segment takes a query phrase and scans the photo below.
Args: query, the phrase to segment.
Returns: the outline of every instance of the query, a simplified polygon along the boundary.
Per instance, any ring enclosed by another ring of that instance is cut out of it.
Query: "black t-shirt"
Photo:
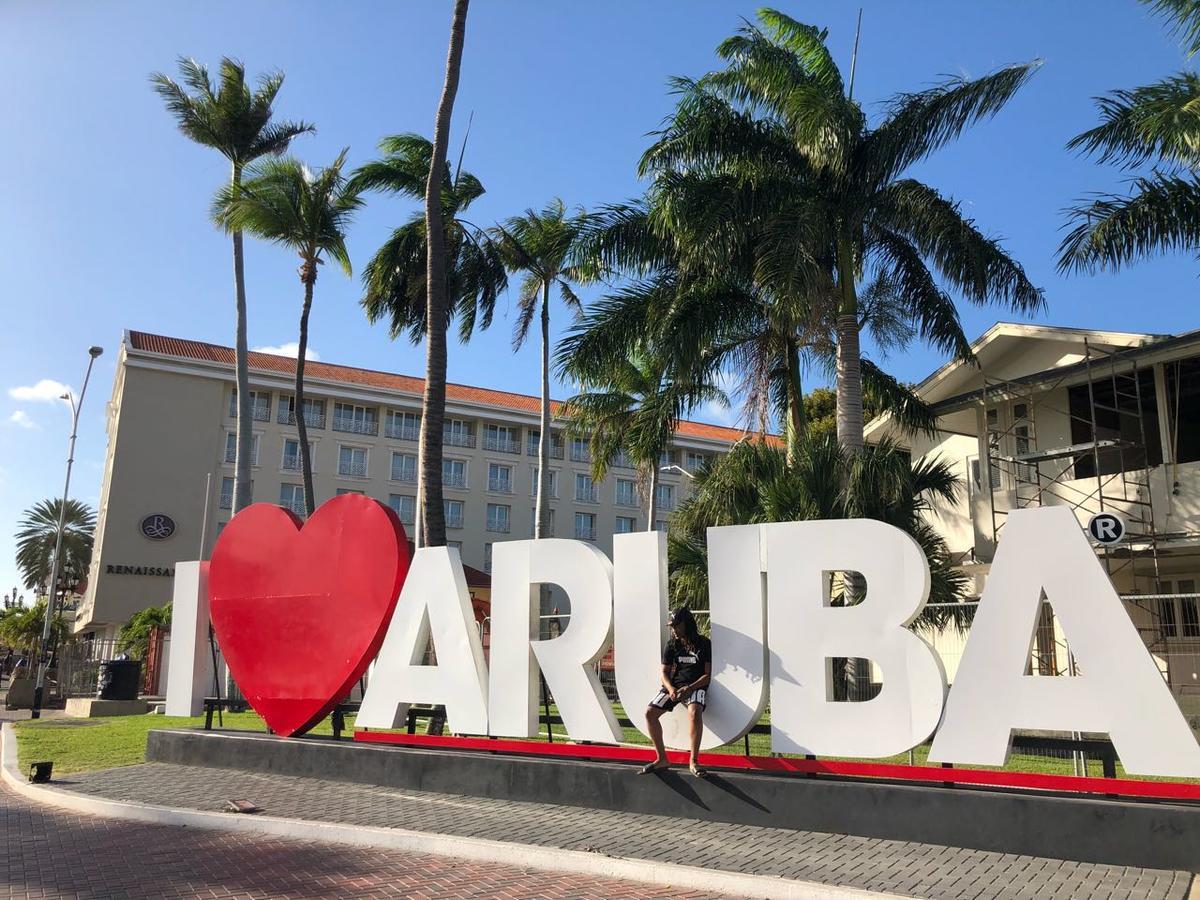
[[[683,642],[673,639],[669,640],[663,651],[662,665],[672,667],[669,678],[674,687],[683,687],[696,681],[704,674],[706,665],[711,663],[711,641],[700,634],[696,640],[696,646],[694,650],[687,649]]]

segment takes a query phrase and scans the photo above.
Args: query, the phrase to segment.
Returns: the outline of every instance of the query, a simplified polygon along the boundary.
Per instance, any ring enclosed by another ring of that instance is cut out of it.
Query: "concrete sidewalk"
[[[297,777],[161,764],[147,764],[65,777],[57,786],[77,797],[170,807],[226,816],[241,828],[252,828],[253,817],[220,813],[228,799],[248,799],[262,809],[260,816],[309,824],[314,828],[349,825],[377,835],[381,829],[442,839],[451,856],[461,840],[541,854],[562,872],[570,860],[594,853],[615,861],[638,861],[651,873],[654,866],[712,873],[710,889],[728,892],[738,876],[746,877],[745,886],[732,892],[768,896],[820,896],[823,885],[834,895],[862,895],[866,892],[929,898],[988,898],[999,897],[1184,898],[1200,896],[1189,873],[1088,864],[912,843],[539,804],[380,788]],[[685,880],[672,882],[680,886],[697,886]]]

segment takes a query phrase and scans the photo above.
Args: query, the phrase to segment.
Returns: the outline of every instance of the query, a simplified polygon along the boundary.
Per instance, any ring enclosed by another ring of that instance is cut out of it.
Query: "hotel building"
[[[95,550],[86,595],[76,616],[75,633],[107,639],[138,610],[170,601],[175,562],[208,557],[217,536],[232,514],[236,398],[233,349],[201,342],[130,331],[123,339],[107,419],[108,442],[95,538]],[[423,379],[321,362],[307,363],[304,410],[294,408],[294,359],[252,352],[249,360],[253,429],[252,472],[254,501],[275,503],[305,515],[296,415],[305,415],[318,503],[345,492],[363,493],[390,505],[410,530],[414,521]],[[488,573],[495,542],[532,537],[539,435],[538,397],[450,383],[447,390],[443,477],[448,542],[459,549],[465,564]],[[612,534],[648,528],[635,473],[627,460],[618,460],[603,483],[592,483],[587,440],[570,440],[555,428],[551,454],[551,535],[591,541],[611,556]],[[689,490],[690,473],[743,437],[740,430],[684,421],[661,460],[657,528],[665,528],[665,519]]]

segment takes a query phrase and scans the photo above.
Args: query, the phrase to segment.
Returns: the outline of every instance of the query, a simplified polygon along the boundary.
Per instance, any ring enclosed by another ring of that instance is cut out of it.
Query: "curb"
[[[329,823],[265,816],[243,816],[102,799],[50,786],[29,784],[18,769],[16,736],[11,723],[4,723],[0,735],[0,780],[27,801],[80,813],[149,824],[180,826],[385,849],[606,878],[629,880],[671,888],[710,891],[753,898],[786,898],[790,900],[864,900],[868,898],[901,898],[897,895],[841,886],[740,873],[579,851],[399,829]]]

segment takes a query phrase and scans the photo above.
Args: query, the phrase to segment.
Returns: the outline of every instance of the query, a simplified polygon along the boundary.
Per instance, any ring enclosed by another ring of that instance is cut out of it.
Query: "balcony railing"
[[[281,501],[279,505],[283,508],[289,510],[303,519],[307,514],[307,510],[303,498],[290,501]]]
[[[218,506],[222,509],[231,509],[233,504],[233,497],[232,493],[222,493],[219,498]]]
[[[558,498],[557,484],[553,481],[549,484],[547,496],[553,500],[559,499]],[[538,482],[534,480],[531,487],[530,498],[535,499],[537,495]]]
[[[393,469],[391,473],[391,480],[396,482],[409,483],[417,483],[417,472],[413,469]]]
[[[675,507],[675,501],[673,497],[659,497],[656,502],[656,507],[659,512],[665,512],[673,510]]]
[[[230,447],[226,446],[224,453],[224,462],[231,464],[236,462],[236,447]]]
[[[590,450],[585,446],[581,447],[574,444],[571,448],[571,460],[575,462],[591,462]]]
[[[305,411],[304,420],[308,428],[325,429],[325,415],[323,411],[309,408]],[[277,414],[277,423],[292,426],[296,425],[297,419],[294,410],[281,405]]]
[[[624,495],[617,493],[615,500],[615,505],[619,507],[636,508],[640,506],[636,494],[632,495]]]
[[[378,421],[357,419],[352,417],[334,415],[332,427],[335,431],[374,436],[378,435]]]
[[[500,436],[489,434],[485,434],[484,441],[484,449],[490,451],[514,454],[520,454],[520,446],[517,440],[509,437]]]
[[[395,422],[388,421],[385,425],[385,435],[387,438],[400,440],[415,441],[419,439],[419,424],[409,422],[405,423]]]
[[[301,468],[301,461],[300,456],[297,452],[296,454],[285,454],[282,463],[282,469],[286,471],[299,471]]]
[[[447,528],[461,529],[463,526],[463,517],[461,512],[456,513],[446,513],[445,518],[445,523]]]
[[[467,485],[465,473],[448,473],[444,472],[442,481],[444,486],[460,488],[465,488]]]
[[[495,519],[489,518],[486,525],[486,530],[490,532],[509,533],[510,529],[510,520],[506,518],[504,519]]]
[[[488,490],[492,492],[505,493],[512,493],[512,484],[511,479],[505,478],[489,478],[488,485]]]
[[[549,457],[555,459],[562,459],[564,455],[564,446],[560,443],[552,443],[549,449]],[[537,457],[539,452],[539,441],[536,439],[528,439],[526,447],[527,456]]]
[[[613,460],[611,467],[616,468],[633,470],[635,467],[631,459],[624,452],[620,452]]]
[[[443,436],[443,444],[445,445],[469,448],[474,448],[476,445],[475,435],[459,432],[444,431]]]
[[[575,540],[581,540],[594,541],[596,538],[595,528],[586,526],[576,525],[575,530]]]
[[[575,500],[578,502],[593,503],[598,503],[598,486],[593,485],[589,488],[584,488],[576,485],[575,494]]]
[[[367,477],[368,472],[366,463],[347,462],[339,462],[338,470],[338,474],[342,476],[361,477]]]

